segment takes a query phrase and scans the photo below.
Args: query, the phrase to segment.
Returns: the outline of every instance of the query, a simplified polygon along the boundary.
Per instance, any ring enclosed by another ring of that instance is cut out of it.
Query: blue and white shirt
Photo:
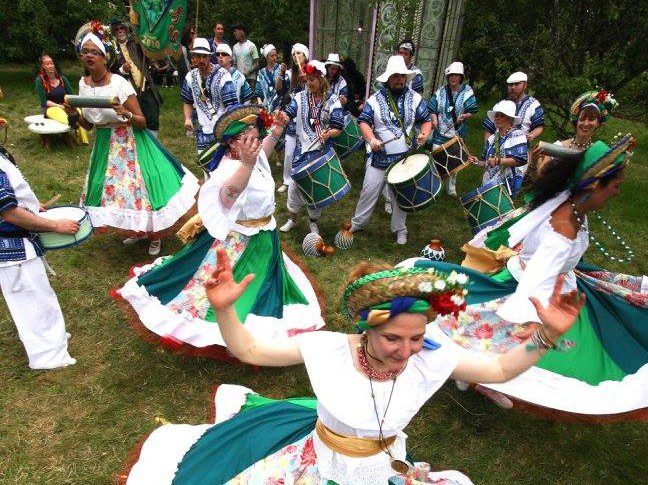
[[[522,130],[525,135],[539,126],[544,126],[544,109],[537,99],[536,99],[525,94],[516,105],[516,115],[522,119],[522,123],[514,127]],[[487,116],[482,125],[484,130],[492,134],[495,133],[496,129],[495,125]]]
[[[295,167],[296,163],[303,152],[318,136],[315,127],[318,119],[322,130],[329,128],[342,130],[344,127],[344,114],[339,99],[335,94],[329,93],[325,101],[319,101],[312,110],[309,103],[310,92],[306,89],[296,94],[285,109],[285,113],[295,122],[296,136],[296,145],[293,158],[293,167]],[[328,139],[326,143],[327,147],[332,145],[332,140]],[[311,150],[320,147],[316,144]]]
[[[184,103],[192,105],[196,110],[198,123],[203,134],[212,134],[214,126],[219,117],[225,112],[227,106],[237,103],[238,100],[236,91],[230,73],[225,69],[219,66],[212,65],[212,70],[203,83],[202,76],[197,68],[192,69],[186,76],[181,89],[181,99]],[[211,112],[204,100],[203,93],[210,100],[215,112]]]
[[[364,123],[371,127],[376,137],[384,142],[391,141],[380,151],[367,153],[372,166],[381,169],[385,169],[392,163],[401,158],[403,153],[415,148],[416,139],[415,126],[432,119],[427,104],[420,95],[407,87],[394,101],[398,110],[397,114],[392,111],[388,97],[392,96],[386,88],[382,87],[371,96],[366,102],[362,112],[358,118],[358,123]]]
[[[412,65],[407,68],[416,73],[414,77],[408,82],[408,87],[417,93],[422,94],[424,90],[424,81],[423,77],[422,72],[418,67]]]
[[[459,136],[465,139],[467,132],[467,123],[463,122],[455,129],[452,113],[452,107],[448,97],[448,91],[445,84],[433,94],[428,103],[428,107],[431,113],[437,115],[438,119],[438,123],[432,134],[432,143],[435,145],[441,145],[455,136]],[[457,92],[452,94],[454,101],[455,115],[457,119],[463,113],[477,113],[477,103],[472,87],[463,83]]]
[[[505,179],[515,176],[523,176],[526,170],[526,165],[528,161],[528,145],[525,132],[520,129],[511,129],[505,136],[498,137],[493,133],[488,139],[486,143],[482,158],[485,159],[496,156],[497,145],[499,145],[499,155],[501,158],[510,157],[514,158],[518,165],[514,167],[503,167],[498,165],[493,167],[486,167],[484,172],[483,179],[484,184],[492,180],[496,180],[500,182],[505,182]]]
[[[20,207],[36,214],[41,210],[39,201],[20,171],[7,157],[0,153],[0,267],[11,266],[27,260],[42,256],[44,251],[37,234],[6,221],[1,218],[3,212],[11,208]]]
[[[280,66],[276,63],[271,70],[266,67],[260,69],[257,74],[256,87],[256,91],[255,95],[261,99],[264,107],[267,111],[271,112],[278,108],[281,100],[275,88],[275,82],[280,71]]]
[[[229,69],[237,96],[239,104],[246,104],[254,97],[254,93],[251,88],[244,75],[238,70],[234,66]]]

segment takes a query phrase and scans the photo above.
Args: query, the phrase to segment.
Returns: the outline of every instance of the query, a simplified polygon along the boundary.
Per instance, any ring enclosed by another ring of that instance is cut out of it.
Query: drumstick
[[[42,207],[48,208],[53,204],[57,202],[61,197],[61,194],[57,194],[54,196],[46,202],[42,204],[44,206]]]

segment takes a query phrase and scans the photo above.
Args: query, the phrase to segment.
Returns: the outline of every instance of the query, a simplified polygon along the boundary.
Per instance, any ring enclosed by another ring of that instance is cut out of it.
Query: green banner
[[[181,38],[186,18],[187,6],[187,0],[131,0],[131,20],[142,47],[149,58],[154,59],[160,59],[168,55],[176,59],[179,58]]]

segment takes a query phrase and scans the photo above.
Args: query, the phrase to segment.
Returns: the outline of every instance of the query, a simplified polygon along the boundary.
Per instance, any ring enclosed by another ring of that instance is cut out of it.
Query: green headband
[[[397,298],[391,301],[374,305],[360,311],[359,314],[359,319],[356,324],[358,330],[363,331],[386,322],[397,315],[403,313],[426,314],[431,306],[428,301],[412,298],[403,305],[403,298]]]

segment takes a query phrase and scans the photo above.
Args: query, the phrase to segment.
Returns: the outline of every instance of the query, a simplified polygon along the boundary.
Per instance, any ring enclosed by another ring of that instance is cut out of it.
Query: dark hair
[[[38,72],[37,77],[41,78],[45,92],[49,93],[51,89],[48,76],[46,76],[42,66],[43,61],[46,56],[53,60],[56,76],[59,82],[63,83],[62,76],[60,72],[57,64],[54,60],[52,56],[44,52],[39,56],[38,61]]]
[[[213,23],[213,28],[214,28],[218,25],[222,25],[223,27],[224,28],[225,28],[225,24],[221,21],[219,20],[215,20]]]
[[[406,37],[399,43],[397,48],[398,50],[401,48],[402,44],[408,43],[412,45],[412,49],[411,52],[412,56],[414,56],[416,51],[416,47],[413,41],[410,37]]]
[[[580,158],[571,160],[556,158],[552,158],[543,167],[542,171],[533,184],[530,189],[533,198],[530,204],[530,209],[533,210],[552,198],[559,193],[567,189],[571,181],[574,173],[581,160]],[[618,177],[625,167],[621,164],[611,170],[599,179],[599,184],[604,187]],[[574,194],[580,193],[587,189],[572,190]]]

